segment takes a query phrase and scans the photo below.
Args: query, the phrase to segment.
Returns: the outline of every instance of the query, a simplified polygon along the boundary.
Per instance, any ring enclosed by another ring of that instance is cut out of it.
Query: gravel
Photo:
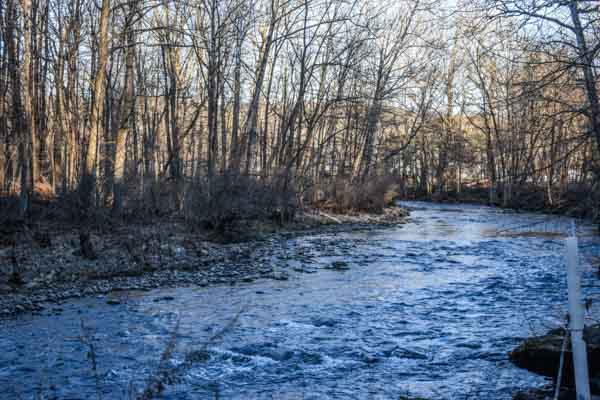
[[[217,284],[249,283],[261,279],[288,280],[295,273],[314,273],[315,269],[290,265],[289,261],[303,264],[311,261],[310,252],[315,250],[333,253],[346,250],[337,248],[335,240],[321,244],[318,249],[288,248],[286,241],[298,236],[359,230],[369,230],[404,223],[407,214],[402,208],[391,208],[381,215],[358,214],[350,216],[335,216],[341,223],[332,224],[330,216],[325,218],[316,213],[305,214],[299,223],[290,229],[262,235],[254,241],[232,244],[215,244],[200,235],[190,234],[182,224],[170,223],[127,227],[113,233],[91,236],[98,256],[97,260],[86,260],[78,252],[77,231],[53,236],[51,247],[39,247],[32,241],[19,241],[20,245],[10,248],[0,248],[0,318],[27,312],[37,312],[70,299],[126,290],[149,290],[158,288],[194,285],[202,287]],[[8,282],[15,270],[24,283],[15,287]]]

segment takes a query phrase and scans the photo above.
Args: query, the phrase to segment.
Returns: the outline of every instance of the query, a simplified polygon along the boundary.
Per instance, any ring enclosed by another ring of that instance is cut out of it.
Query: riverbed
[[[389,399],[420,397],[430,399],[509,399],[516,390],[545,384],[545,380],[510,364],[506,353],[529,335],[541,334],[563,322],[566,311],[566,283],[564,259],[564,236],[571,228],[570,218],[523,213],[472,205],[446,205],[412,202],[409,223],[395,227],[289,237],[274,236],[259,247],[257,261],[281,273],[287,280],[260,279],[246,283],[186,287],[139,292],[119,292],[73,300],[47,307],[43,312],[0,320],[0,399],[35,398],[40,393],[46,398],[69,399],[132,399],[158,368],[161,355],[173,337],[176,345],[165,366],[175,372],[161,397],[165,399]],[[579,221],[577,225],[583,269],[585,295],[600,300],[600,281],[597,274],[600,240],[593,234],[594,226]],[[598,306],[593,305],[588,318],[596,321],[600,315]]]

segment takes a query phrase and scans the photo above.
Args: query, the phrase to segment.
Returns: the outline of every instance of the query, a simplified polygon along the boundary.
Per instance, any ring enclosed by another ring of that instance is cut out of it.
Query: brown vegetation
[[[450,13],[438,2],[407,0],[391,5],[375,2],[368,7],[340,1],[224,1],[102,0],[99,4],[86,0],[8,0],[0,4],[0,193],[2,210],[12,224],[35,222],[41,203],[78,223],[84,230],[116,220],[137,221],[164,214],[223,231],[245,220],[266,219],[291,220],[299,208],[317,204],[328,209],[379,211],[396,196],[461,197],[470,182],[479,182],[491,204],[559,210],[570,208],[574,197],[597,210],[598,154],[600,147],[600,113],[595,72],[598,46],[598,9],[582,2],[483,0],[461,4],[469,13]],[[556,21],[553,12],[565,17]]]

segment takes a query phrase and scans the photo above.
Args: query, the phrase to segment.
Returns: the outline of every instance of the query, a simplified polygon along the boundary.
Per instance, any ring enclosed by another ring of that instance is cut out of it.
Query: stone
[[[348,263],[343,261],[334,261],[333,263],[332,261],[331,267],[332,269],[341,270],[345,270],[349,269]]]
[[[553,378],[557,376],[564,332],[562,328],[548,332],[546,335],[529,338],[509,353],[509,358],[513,363],[519,367],[541,375]],[[588,364],[589,374],[592,381],[597,380],[600,376],[600,324],[591,326],[585,328],[584,333],[584,339],[587,345]],[[565,352],[562,385],[568,387],[573,387],[574,383],[574,378],[571,349],[569,344]],[[600,394],[600,388],[593,384],[593,394]]]
[[[174,298],[173,296],[168,296],[168,295],[166,296],[158,297],[153,300],[155,302],[167,301],[171,301],[175,299]]]
[[[280,272],[282,273],[276,273],[272,274],[271,278],[275,280],[277,280],[284,281],[289,279],[289,277],[286,273]]]
[[[550,400],[554,398],[554,389],[551,385],[549,386],[537,389],[531,389],[524,391],[519,391],[513,395],[513,400]],[[558,400],[576,400],[576,395],[574,390],[566,389],[560,391],[559,395]]]
[[[0,293],[8,293],[13,291],[13,289],[9,286],[4,284],[0,284]]]
[[[25,284],[25,283],[20,273],[14,271],[9,275],[8,282],[9,284],[15,286],[21,286]]]

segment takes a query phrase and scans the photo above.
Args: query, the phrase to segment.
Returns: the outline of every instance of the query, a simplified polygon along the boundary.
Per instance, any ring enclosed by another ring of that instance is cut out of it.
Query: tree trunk
[[[22,91],[24,110],[24,122],[22,126],[23,130],[21,156],[21,209],[23,213],[29,207],[28,202],[35,183],[39,177],[39,168],[37,150],[38,151],[35,109],[36,111],[33,95],[33,91],[32,68],[31,64],[32,58],[32,37],[31,32],[33,28],[31,23],[33,14],[30,0],[22,0],[23,16],[23,63],[21,71]]]
[[[84,173],[86,179],[91,179],[90,187],[85,188],[90,192],[86,195],[91,195],[97,172],[98,160],[98,143],[99,135],[102,125],[105,102],[105,85],[106,71],[109,53],[109,30],[110,8],[110,0],[102,0],[102,4],[98,35],[98,56],[97,67],[93,82],[94,90],[94,97],[91,105],[90,124],[90,131],[85,162],[85,169]]]
[[[126,24],[125,77],[124,92],[119,111],[120,115],[119,120],[119,125],[116,139],[115,150],[113,189],[113,213],[120,214],[122,206],[124,191],[124,182],[127,138],[132,125],[132,121],[135,116],[135,95],[134,91],[135,71],[135,33],[130,19]],[[134,18],[136,4],[130,5],[129,18]]]

